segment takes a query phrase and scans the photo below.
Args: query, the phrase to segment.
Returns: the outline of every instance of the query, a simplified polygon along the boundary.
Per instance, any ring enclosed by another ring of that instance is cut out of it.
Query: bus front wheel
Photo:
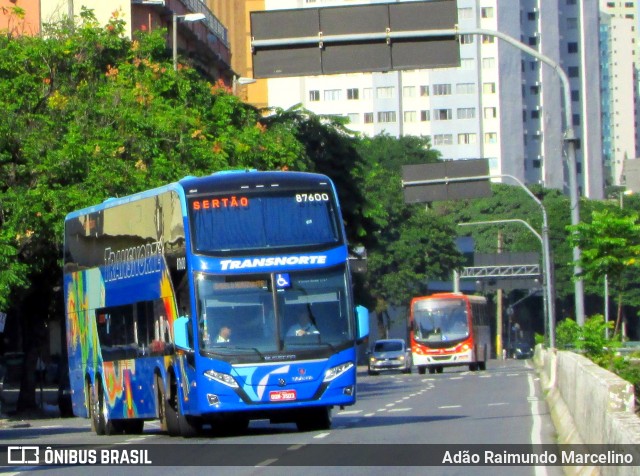
[[[156,379],[158,406],[158,414],[162,431],[166,431],[171,436],[180,436],[180,429],[177,416],[177,412],[168,397],[162,379],[158,376]]]
[[[102,386],[99,381],[91,386],[88,391],[90,400],[89,406],[92,428],[97,435],[112,435],[117,432],[118,428],[110,418],[108,412],[108,408],[105,401]]]
[[[300,415],[296,421],[296,424],[299,431],[307,431],[326,430],[330,429],[332,422],[332,412],[330,407],[320,407],[318,408],[313,408],[305,411]]]

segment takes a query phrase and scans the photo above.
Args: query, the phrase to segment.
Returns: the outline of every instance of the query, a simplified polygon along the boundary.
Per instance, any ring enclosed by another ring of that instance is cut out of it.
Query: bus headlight
[[[219,372],[212,370],[208,370],[204,372],[205,376],[210,379],[221,383],[232,388],[238,388],[239,386],[235,379],[231,375]]]
[[[350,369],[354,366],[353,362],[347,362],[334,367],[327,370],[324,377],[324,382],[328,382],[333,380],[341,375]]]

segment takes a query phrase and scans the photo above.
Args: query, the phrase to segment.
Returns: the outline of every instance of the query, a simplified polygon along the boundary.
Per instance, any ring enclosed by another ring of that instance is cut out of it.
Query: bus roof
[[[299,187],[309,186],[314,184],[325,183],[333,188],[331,180],[326,175],[304,172],[282,171],[258,171],[253,170],[232,170],[216,172],[210,175],[201,177],[187,176],[180,180],[163,186],[122,197],[115,198],[111,197],[106,199],[101,203],[71,212],[66,216],[66,220],[138,200],[158,195],[165,192],[173,190],[180,194],[221,192],[228,191],[236,191],[244,186],[268,185],[272,187],[280,186]]]
[[[424,300],[447,299],[460,299],[467,300],[470,302],[479,302],[486,303],[486,297],[482,296],[473,295],[469,295],[461,293],[456,293],[452,292],[450,293],[436,293],[431,295],[425,296],[414,297],[411,302],[412,305],[415,302]]]

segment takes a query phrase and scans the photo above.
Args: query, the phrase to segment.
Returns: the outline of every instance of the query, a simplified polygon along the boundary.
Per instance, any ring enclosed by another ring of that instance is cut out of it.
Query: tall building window
[[[450,95],[451,93],[451,84],[434,84],[433,87],[433,96]]]
[[[484,18],[493,18],[494,16],[494,11],[493,7],[482,7],[481,10],[481,17]]]
[[[475,138],[477,137],[475,133],[460,133],[462,134],[458,134],[458,144],[475,144],[477,139]]]
[[[420,92],[420,96],[423,97],[429,96],[429,86],[427,85],[421,85],[419,88]]]
[[[396,112],[394,111],[379,111],[378,114],[378,122],[381,123],[391,123],[396,122]]]
[[[393,92],[394,88],[389,86],[387,87],[380,87],[376,88],[376,94],[377,98],[382,99],[388,99],[393,98]]]
[[[539,95],[540,89],[541,88],[537,85],[535,85],[530,87],[530,91],[531,95]]]
[[[482,59],[482,69],[491,69],[495,67],[495,58],[493,57],[487,57]]]
[[[372,99],[373,97],[373,89],[371,88],[363,88],[362,92],[363,94],[363,99]]]
[[[568,30],[573,30],[578,28],[578,19],[575,17],[568,17],[566,20],[566,26]]]
[[[472,58],[461,58],[460,69],[471,70],[475,68],[475,60]]]
[[[497,133],[493,132],[489,132],[491,133],[485,133],[484,136],[484,142],[487,144],[496,144],[497,142]]]
[[[528,45],[531,46],[536,46],[538,43],[538,38],[535,36],[533,36],[528,38]]]
[[[450,109],[435,109],[434,111],[434,115],[433,120],[437,121],[444,120],[451,120],[452,118],[452,110]]]
[[[453,135],[451,134],[435,134],[433,137],[433,141],[434,145],[453,145]]]
[[[495,83],[491,82],[492,83],[483,83],[483,93],[486,94],[495,94],[496,90],[496,86]]]
[[[458,108],[457,111],[457,118],[460,119],[471,119],[475,118],[475,108]]]
[[[416,120],[417,116],[416,111],[404,111],[403,115],[404,121],[404,122],[408,123],[412,122],[416,122]]]
[[[538,16],[537,12],[531,11],[527,13],[527,19],[530,21],[537,21]]]
[[[364,123],[367,124],[372,124],[374,121],[374,116],[372,112],[366,112],[368,113],[364,113]]]
[[[495,37],[490,35],[482,35],[482,43],[485,44],[491,44],[495,42]]]
[[[567,49],[568,53],[578,53],[578,43],[576,42],[569,42],[567,45]]]
[[[420,118],[421,122],[431,121],[430,120],[430,110],[421,110],[420,113]]]
[[[464,19],[469,19],[473,18],[473,9],[469,7],[465,7],[467,8],[458,8],[458,18],[461,19],[466,18]]]
[[[475,94],[476,90],[475,83],[459,83],[457,84],[456,85],[456,93],[459,94]]]
[[[573,114],[572,117],[572,124],[575,126],[580,126],[581,120],[580,115],[578,114]]]
[[[483,114],[485,119],[497,118],[497,108],[495,107],[486,107],[484,108],[484,112]]]
[[[580,100],[580,95],[579,90],[572,90],[571,93],[571,100],[574,102],[579,102]]]
[[[416,96],[416,90],[415,86],[403,86],[403,97],[411,98]]]
[[[464,34],[459,36],[460,42],[460,44],[472,44],[474,41],[474,35],[468,34]]]
[[[575,78],[579,77],[579,67],[577,66],[572,66],[568,67],[568,76],[571,78]]]
[[[310,90],[309,93],[309,101],[313,102],[321,100],[320,99],[320,91],[318,90]]]
[[[341,90],[337,89],[332,89],[328,90],[324,90],[324,100],[327,101],[339,101],[341,98]]]
[[[347,89],[347,99],[350,100],[358,100],[359,98],[359,89],[357,88],[351,88]]]
[[[349,120],[349,123],[354,124],[359,124],[360,122],[360,115],[357,113],[348,113],[347,116]]]

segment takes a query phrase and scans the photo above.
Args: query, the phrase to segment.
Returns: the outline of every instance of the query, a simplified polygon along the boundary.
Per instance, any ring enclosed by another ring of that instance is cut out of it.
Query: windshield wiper
[[[307,347],[323,345],[331,349],[332,353],[336,350],[335,346],[328,342],[316,341],[318,342],[304,342],[288,341],[284,342],[286,348]]]
[[[209,355],[213,354],[214,355],[236,355],[236,352],[224,352],[228,350],[231,351],[251,351],[258,355],[262,361],[264,360],[264,356],[257,348],[253,347],[246,347],[230,345],[226,345],[213,348],[206,349],[205,352]]]

